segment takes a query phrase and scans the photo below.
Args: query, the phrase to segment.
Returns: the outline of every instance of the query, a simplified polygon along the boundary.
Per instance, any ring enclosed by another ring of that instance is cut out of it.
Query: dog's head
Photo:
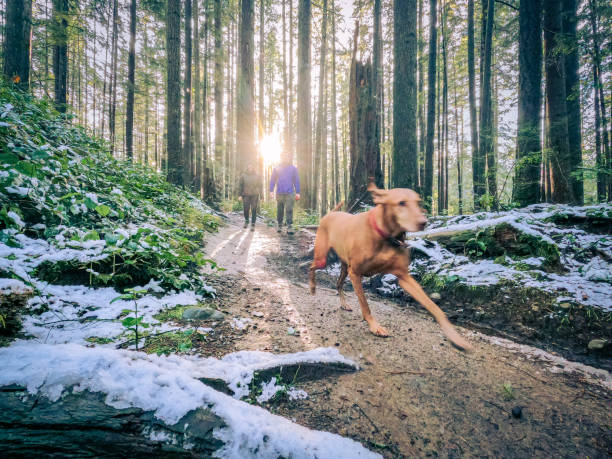
[[[413,232],[422,231],[425,227],[427,222],[427,218],[421,205],[421,198],[415,191],[405,188],[397,188],[388,190],[380,189],[372,182],[368,185],[368,191],[371,193],[374,204],[385,206],[385,209],[392,214],[393,218],[397,224],[404,231]]]

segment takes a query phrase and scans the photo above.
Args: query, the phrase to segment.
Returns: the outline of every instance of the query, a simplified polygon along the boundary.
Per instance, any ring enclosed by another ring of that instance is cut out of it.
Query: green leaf
[[[96,212],[101,216],[104,217],[108,216],[111,210],[111,208],[103,204],[99,205],[98,204],[95,208]]]
[[[90,231],[86,233],[83,239],[83,241],[100,240],[100,236],[98,232],[95,230],[90,230]]]
[[[15,164],[19,162],[19,157],[16,155],[12,153],[0,153],[0,164]]]
[[[131,327],[137,324],[138,323],[136,318],[132,317],[126,317],[121,322],[124,327]]]

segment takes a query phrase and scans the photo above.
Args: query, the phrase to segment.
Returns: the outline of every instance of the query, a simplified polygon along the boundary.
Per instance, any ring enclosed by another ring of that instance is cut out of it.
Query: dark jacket
[[[239,196],[259,196],[261,192],[262,188],[262,179],[260,175],[255,172],[252,173],[244,172],[240,178],[238,192]]]

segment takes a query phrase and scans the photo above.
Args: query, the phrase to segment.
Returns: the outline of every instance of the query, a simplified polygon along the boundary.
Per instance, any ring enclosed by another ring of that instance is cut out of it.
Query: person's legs
[[[251,224],[255,226],[258,207],[259,196],[255,195],[250,198],[252,198],[251,207]]]
[[[284,209],[285,205],[284,200],[284,194],[277,194],[277,223],[278,227],[277,228],[279,232],[282,226],[284,214]]]
[[[293,216],[293,210],[295,199],[294,195],[292,194],[285,195],[286,218],[286,222],[288,229],[289,232],[292,232]]]
[[[245,222],[244,227],[245,227],[245,229],[248,224],[249,214],[250,200],[250,196],[243,196],[242,198],[243,206],[243,210]]]

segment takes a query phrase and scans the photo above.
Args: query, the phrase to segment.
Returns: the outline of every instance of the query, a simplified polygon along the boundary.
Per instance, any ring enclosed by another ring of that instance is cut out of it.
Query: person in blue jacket
[[[300,182],[297,168],[291,164],[291,161],[287,153],[284,153],[281,159],[281,164],[273,170],[270,181],[270,191],[277,201],[277,232],[281,232],[283,224],[283,217],[286,215],[287,234],[293,234],[293,210],[294,202],[300,199]]]

